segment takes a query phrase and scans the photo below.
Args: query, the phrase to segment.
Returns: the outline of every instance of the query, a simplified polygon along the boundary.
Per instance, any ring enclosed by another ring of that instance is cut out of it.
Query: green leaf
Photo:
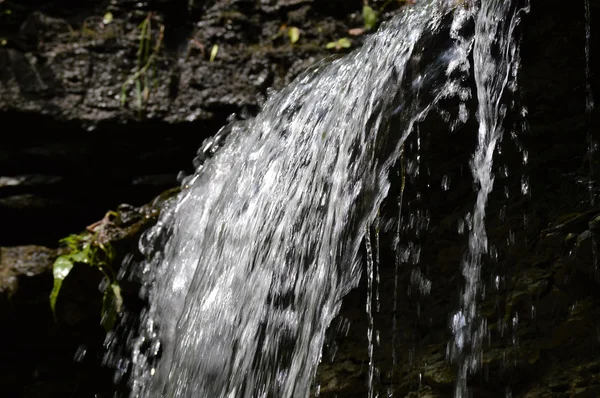
[[[80,250],[80,246],[84,243],[84,238],[79,235],[71,235],[69,236],[64,238],[59,241],[60,243],[64,244],[68,247],[70,251],[76,251]]]
[[[113,14],[110,12],[106,12],[104,15],[103,20],[103,24],[106,25],[110,24],[113,20]]]
[[[89,246],[88,246],[83,249],[83,250],[73,253],[69,256],[70,260],[74,263],[90,263],[90,254],[89,256],[90,251]]]
[[[212,48],[211,50],[209,62],[213,62],[216,58],[217,54],[218,54],[219,46],[215,44]]]
[[[296,27],[290,27],[288,30],[288,34],[291,44],[292,44],[296,43],[299,39],[300,35],[300,32],[298,28]]]
[[[335,42],[329,42],[328,44],[327,42],[326,49],[332,49],[336,47],[337,45],[337,43]]]
[[[347,48],[351,47],[351,40],[345,37],[338,40],[337,45],[338,46],[341,48]]]
[[[7,44],[7,40],[2,38],[0,38],[0,46],[5,46]]]
[[[121,312],[123,301],[120,288],[117,283],[113,282],[104,291],[101,315],[101,323],[107,332],[111,330],[115,323],[120,312]]]
[[[364,21],[364,25],[367,30],[372,30],[376,26],[378,19],[378,15],[376,11],[371,7],[367,5],[366,5],[364,6],[363,7],[362,14]]]
[[[55,314],[55,307],[56,301],[62,285],[63,280],[68,276],[74,265],[70,255],[64,255],[58,257],[55,261],[53,265],[53,271],[54,283],[53,288],[50,295],[50,303],[53,314]]]

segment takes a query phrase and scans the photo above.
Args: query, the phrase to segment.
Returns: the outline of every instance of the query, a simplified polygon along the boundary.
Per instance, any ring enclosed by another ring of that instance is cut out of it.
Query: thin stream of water
[[[370,230],[368,227],[365,236],[366,255],[367,275],[367,287],[366,310],[368,321],[367,334],[368,354],[369,362],[368,367],[369,367],[367,380],[368,394],[368,398],[373,398],[374,394],[374,387],[373,382],[375,366],[374,359],[374,352],[373,335],[374,327],[372,298],[373,296],[374,268],[373,250],[372,249],[370,234]]]
[[[459,372],[455,393],[455,397],[468,397],[467,376],[480,368],[483,343],[487,334],[487,326],[484,319],[478,316],[477,303],[482,292],[481,271],[484,256],[488,250],[488,246],[485,219],[488,195],[492,191],[494,179],[492,171],[493,157],[498,142],[502,139],[504,118],[507,110],[502,100],[505,90],[516,90],[516,79],[519,63],[519,41],[515,36],[522,13],[530,11],[528,2],[522,6],[503,0],[483,0],[476,16],[473,54],[474,64],[474,75],[477,88],[479,128],[477,149],[471,163],[473,177],[479,188],[472,218],[472,225],[469,237],[469,250],[463,261],[462,268],[465,284],[461,300],[461,308],[453,317],[450,324],[455,337],[450,343],[449,350],[450,356],[459,361]]]

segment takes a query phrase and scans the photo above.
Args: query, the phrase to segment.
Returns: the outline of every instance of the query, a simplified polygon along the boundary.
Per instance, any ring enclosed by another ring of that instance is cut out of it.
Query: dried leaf
[[[349,34],[353,36],[357,36],[362,35],[365,31],[365,29],[363,28],[353,28],[348,31],[348,35]]]

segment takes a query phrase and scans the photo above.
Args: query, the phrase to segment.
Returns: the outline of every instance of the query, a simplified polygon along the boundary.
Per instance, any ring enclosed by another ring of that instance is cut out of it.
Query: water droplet
[[[450,177],[447,175],[445,175],[442,179],[441,185],[443,190],[446,191],[450,190],[449,189],[450,183]]]
[[[86,345],[80,345],[77,349],[74,356],[74,361],[77,362],[82,362],[85,357],[87,353],[87,349],[88,349]]]
[[[525,176],[523,176],[521,180],[521,191],[523,195],[529,195],[529,181],[527,177]]]
[[[494,261],[498,261],[499,253],[498,255],[498,250],[495,246],[491,246],[490,249],[490,256]]]

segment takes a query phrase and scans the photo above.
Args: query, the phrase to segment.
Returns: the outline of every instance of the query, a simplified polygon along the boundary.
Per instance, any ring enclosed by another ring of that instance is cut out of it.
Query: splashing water
[[[455,397],[467,397],[467,375],[478,369],[481,363],[482,348],[487,328],[485,322],[477,314],[478,295],[481,291],[481,275],[482,257],[487,253],[488,245],[485,224],[485,212],[488,196],[493,187],[492,163],[496,145],[502,138],[502,124],[507,110],[501,99],[506,89],[516,90],[516,77],[519,65],[519,49],[515,31],[520,22],[522,14],[529,11],[529,3],[523,6],[504,0],[484,0],[476,15],[474,49],[473,47],[474,75],[477,89],[479,128],[477,149],[471,163],[472,172],[479,189],[472,219],[472,226],[469,238],[469,250],[462,264],[462,270],[465,281],[464,289],[461,299],[461,309],[452,317],[451,327],[455,337],[448,347],[451,358],[459,360],[459,375],[456,386]]]
[[[151,306],[134,360],[133,395],[181,397],[196,396],[225,397],[248,397],[274,395],[279,397],[306,396],[319,359],[325,330],[338,311],[341,298],[359,282],[360,267],[356,257],[365,229],[374,219],[388,188],[387,174],[413,124],[437,101],[410,115],[392,111],[399,106],[404,69],[419,39],[438,29],[445,14],[438,3],[432,2],[409,10],[378,33],[361,50],[326,67],[316,68],[270,100],[256,119],[231,125],[227,144],[186,183],[186,189],[149,236],[168,235],[163,251],[156,253],[148,268],[156,267],[150,299]],[[142,349],[149,339],[161,341],[161,357],[154,369],[151,356]],[[430,77],[418,83],[431,85],[444,68],[443,58],[429,68]],[[437,99],[451,94],[438,89]],[[395,132],[388,129],[395,115]]]
[[[319,362],[326,329],[339,310],[342,298],[359,283],[362,265],[358,258],[360,245],[366,238],[370,279],[369,305],[372,312],[373,276],[378,277],[378,236],[374,264],[370,242],[366,234],[377,218],[378,210],[389,189],[388,175],[399,157],[406,138],[442,99],[455,97],[464,102],[471,95],[456,76],[469,72],[468,54],[473,45],[479,105],[479,146],[471,167],[480,189],[473,217],[469,257],[462,266],[467,282],[459,314],[464,326],[455,334],[455,351],[469,369],[474,367],[473,355],[479,350],[475,305],[481,259],[486,249],[484,222],[486,198],[492,188],[491,165],[494,146],[501,137],[501,124],[505,111],[500,102],[504,89],[514,82],[519,57],[513,35],[522,9],[501,0],[483,1],[480,10],[469,2],[430,0],[407,9],[369,38],[362,48],[341,59],[314,67],[285,89],[270,98],[257,118],[229,125],[199,153],[197,173],[185,180],[181,195],[162,211],[161,220],[142,238],[141,247],[149,259],[144,267],[150,304],[134,347],[132,397],[307,397]],[[409,62],[435,46],[437,57],[428,60],[417,76],[406,76]],[[455,41],[435,42],[447,19],[454,20],[449,34]],[[476,16],[475,38],[463,37],[459,28]],[[451,129],[468,118],[466,107],[461,105]],[[369,371],[369,395],[375,395],[372,385],[374,370],[372,362]],[[372,320],[368,336],[373,345]],[[206,160],[205,153],[215,154]]]

